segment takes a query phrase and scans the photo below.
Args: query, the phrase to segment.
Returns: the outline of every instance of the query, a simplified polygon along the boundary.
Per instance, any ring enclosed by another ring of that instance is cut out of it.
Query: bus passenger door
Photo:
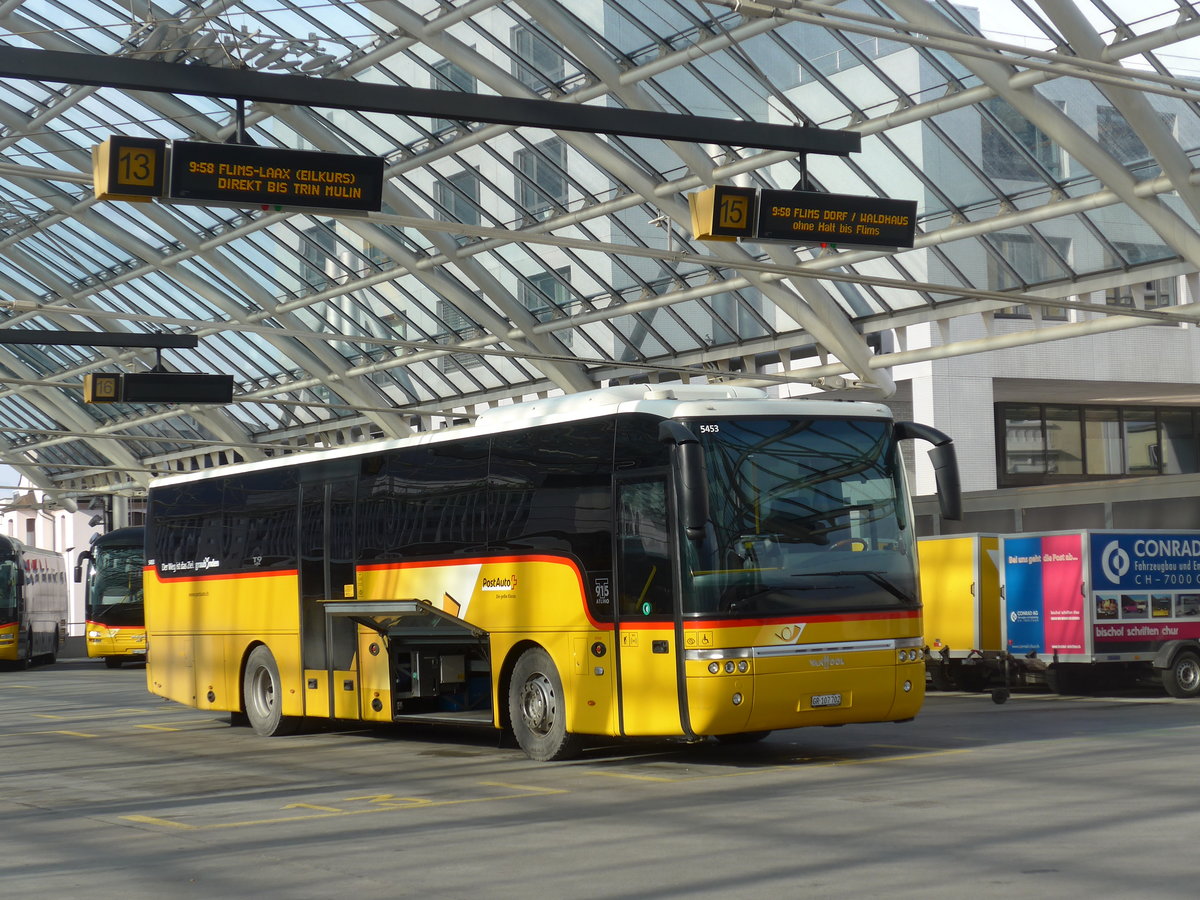
[[[672,735],[681,733],[680,706],[677,675],[674,581],[666,473],[617,480],[616,576],[617,598],[616,649],[618,664],[618,696],[621,733],[633,735]]]
[[[355,487],[354,479],[302,484],[300,585],[302,648],[302,663],[305,679],[305,705],[310,715],[357,719],[359,714],[357,678],[352,669],[355,663],[357,627],[351,620],[341,616],[326,616],[323,601],[353,599],[355,595],[353,551]]]

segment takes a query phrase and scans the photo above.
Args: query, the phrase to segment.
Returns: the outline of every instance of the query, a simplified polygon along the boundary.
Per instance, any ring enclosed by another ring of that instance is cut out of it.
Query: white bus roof
[[[759,388],[716,385],[643,385],[617,386],[496,407],[481,414],[473,424],[395,439],[377,440],[188,472],[158,476],[150,487],[318,461],[358,456],[396,448],[478,435],[501,433],[520,428],[593,418],[608,414],[648,413],[665,418],[699,418],[733,415],[746,416],[795,415],[891,419],[891,412],[885,405],[871,402],[798,398],[776,399]]]

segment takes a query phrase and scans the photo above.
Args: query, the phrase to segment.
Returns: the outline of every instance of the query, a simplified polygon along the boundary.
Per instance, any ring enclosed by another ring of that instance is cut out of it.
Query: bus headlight
[[[726,674],[733,674],[735,670],[735,663],[731,660],[727,660],[724,666]]]
[[[749,665],[748,661],[743,659],[738,662],[737,667],[739,673],[745,673],[748,671]]]
[[[713,661],[708,665],[708,669],[711,674],[717,674],[720,672],[721,666],[719,662]]]
[[[910,692],[912,688],[912,682],[907,680],[902,685],[902,690],[906,693]]]
[[[742,693],[738,692],[733,694],[732,699],[733,705],[738,706],[743,702],[743,698]]]

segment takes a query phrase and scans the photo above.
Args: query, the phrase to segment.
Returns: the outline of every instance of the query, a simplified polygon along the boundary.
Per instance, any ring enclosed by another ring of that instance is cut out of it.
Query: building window
[[[564,58],[555,46],[545,37],[530,27],[522,25],[512,28],[511,39],[514,56],[513,63],[513,73],[516,78],[533,91],[540,93],[563,79],[565,71]]]
[[[532,313],[540,324],[565,317],[570,298],[569,284],[570,274],[569,266],[550,272],[543,272],[529,276],[527,281],[522,281],[519,286],[519,300]],[[571,347],[573,335],[567,330],[554,331],[554,335],[567,347]]]
[[[436,339],[437,343],[452,344],[482,336],[483,330],[473,323],[454,305],[445,301],[438,301],[438,316],[449,330],[438,335]],[[475,353],[453,353],[438,358],[439,368],[444,372],[451,372],[462,368],[471,369],[481,366],[483,362],[482,357]]]
[[[1003,403],[996,406],[997,446],[999,450],[998,483],[1001,487],[1079,481],[1101,478],[1200,473],[1200,444],[1196,411],[1169,407],[1120,407]]]
[[[435,184],[435,201],[445,212],[449,221],[470,225],[480,225],[479,199],[480,191],[480,180],[478,175],[473,169],[466,169],[455,174],[438,180]],[[455,239],[461,244],[471,239],[467,235],[454,235]]]
[[[466,93],[475,94],[477,89],[476,79],[462,67],[448,60],[442,60],[434,65],[434,75],[432,87],[439,90],[456,90]],[[434,118],[431,123],[431,130],[435,133],[454,127],[455,123],[452,119]],[[447,108],[446,113],[450,114],[454,111]]]
[[[1028,234],[996,234],[990,238],[996,252],[988,255],[988,289],[999,291],[1018,289],[1051,281],[1064,275],[1041,243]],[[996,311],[994,315],[999,318],[1032,318],[1031,310],[1026,304]],[[1065,238],[1048,237],[1044,239],[1061,259],[1065,259],[1070,252],[1070,240]],[[1066,322],[1067,310],[1048,307],[1041,307],[1042,319]]]
[[[389,267],[393,262],[391,256],[382,248],[372,244],[366,244],[364,248],[364,253],[374,266],[366,271],[373,271],[374,268],[383,269]]]
[[[335,255],[336,244],[335,237],[331,227],[325,224],[317,224],[302,231],[299,247],[301,262],[297,271],[301,280],[314,291],[323,291],[334,283],[329,273],[331,258]]]
[[[1060,180],[1063,173],[1062,150],[1047,135],[1002,98],[992,98],[983,102],[981,118],[982,161],[984,172],[994,178],[1025,181],[1043,181],[1047,175],[1054,181]]]
[[[1106,304],[1143,309],[1154,309],[1177,304],[1177,280],[1174,276],[1108,288],[1105,295]],[[1114,242],[1114,247],[1120,258],[1106,252],[1106,263],[1111,267],[1137,266],[1151,261],[1173,257],[1173,253],[1164,246],[1121,242]]]
[[[1097,138],[1100,144],[1123,165],[1137,172],[1140,177],[1154,177],[1160,173],[1161,169],[1153,159],[1147,147],[1127,120],[1113,106],[1097,106]],[[1161,118],[1168,131],[1173,134],[1175,130],[1175,115],[1170,113],[1159,113]]]
[[[552,138],[531,148],[519,150],[515,158],[518,171],[522,174],[517,179],[516,199],[520,208],[519,212],[537,219],[548,218],[555,210],[564,206],[567,200],[567,182],[565,172],[565,144],[559,138]]]

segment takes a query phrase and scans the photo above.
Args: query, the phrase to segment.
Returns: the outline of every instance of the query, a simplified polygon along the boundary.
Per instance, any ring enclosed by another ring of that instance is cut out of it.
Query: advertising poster
[[[1005,620],[1008,650],[1015,655],[1037,654],[1077,654],[1085,652],[1084,610],[1082,604],[1083,554],[1081,533],[1004,539]]]
[[[1004,538],[1002,550],[1004,571],[1004,607],[1007,647],[1010,654],[1021,655],[1035,651],[1040,652],[1044,646],[1042,547],[1042,538],[1038,537]]]
[[[1083,536],[1078,534],[1044,536],[1042,540],[1043,599],[1045,626],[1045,641],[1043,653],[1080,654],[1085,653],[1085,633],[1083,583]]]
[[[1150,652],[1166,640],[1200,638],[1200,535],[1193,533],[1093,533],[1090,552],[1095,652]]]

